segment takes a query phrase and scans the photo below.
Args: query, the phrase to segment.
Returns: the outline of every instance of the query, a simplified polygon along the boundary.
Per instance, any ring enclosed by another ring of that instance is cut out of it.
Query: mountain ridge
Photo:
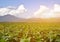
[[[42,18],[44,19],[40,18],[31,18],[27,19],[23,18],[19,18],[15,16],[11,15],[7,14],[9,15],[0,16],[0,22],[60,22],[60,18]]]
[[[7,14],[9,15],[0,16],[0,22],[17,22],[21,20],[25,20],[23,18],[19,18],[15,16],[11,15]]]

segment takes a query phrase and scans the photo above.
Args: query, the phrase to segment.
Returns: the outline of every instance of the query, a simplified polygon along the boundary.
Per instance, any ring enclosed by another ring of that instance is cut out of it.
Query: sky
[[[39,18],[48,18],[55,17],[53,18],[60,17],[60,0],[0,0],[0,16],[3,16],[8,14],[13,15],[17,17],[24,18],[34,18],[32,17]]]

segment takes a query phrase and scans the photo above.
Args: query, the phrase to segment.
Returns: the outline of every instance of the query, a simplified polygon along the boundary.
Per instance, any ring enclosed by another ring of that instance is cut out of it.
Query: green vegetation
[[[60,23],[10,23],[6,22],[8,23],[2,23],[1,21],[0,26],[0,42],[60,42]]]

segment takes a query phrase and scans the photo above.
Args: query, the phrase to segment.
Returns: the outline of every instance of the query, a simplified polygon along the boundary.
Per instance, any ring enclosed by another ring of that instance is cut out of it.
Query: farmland
[[[33,23],[35,22],[31,23],[19,22],[1,22],[0,25],[0,42],[60,42],[60,23]]]

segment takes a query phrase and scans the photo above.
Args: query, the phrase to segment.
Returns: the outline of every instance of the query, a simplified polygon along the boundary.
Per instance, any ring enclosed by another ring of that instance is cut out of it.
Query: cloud
[[[24,5],[20,5],[17,9],[13,10],[11,10],[9,14],[16,15],[23,14],[28,11],[26,10],[28,9],[25,9]]]
[[[27,10],[24,6],[25,5],[21,5],[16,8],[11,6],[9,6],[5,8],[0,8],[0,16],[3,16],[8,14],[15,15],[16,16],[17,15],[23,14],[28,11]]]
[[[9,13],[10,9],[6,8],[0,8],[0,16],[7,15]]]
[[[56,4],[55,4],[52,11],[55,16],[56,17],[60,17],[60,5]]]
[[[43,15],[45,15],[49,12],[49,8],[43,5],[40,5],[40,7],[34,14],[35,17],[40,17],[41,18],[45,16]]]
[[[53,8],[55,9],[52,9],[56,12],[60,12],[60,5],[56,4],[55,4]]]
[[[4,8],[0,8],[0,16],[3,16],[9,14],[19,17],[29,18],[35,17],[36,18],[50,18],[54,17],[52,18],[60,17],[60,5],[56,4],[53,5],[52,8],[50,8],[44,5],[40,5],[40,7],[37,11],[33,12],[33,13],[32,17],[30,14],[24,14],[27,13],[27,9],[25,8],[23,4],[17,7],[9,6]],[[32,12],[32,9],[31,10]],[[29,13],[30,13],[30,12],[29,11]],[[26,16],[27,16],[28,17],[26,17]]]
[[[50,18],[54,17],[52,18],[60,17],[60,5],[56,4],[53,4],[55,5],[51,8],[46,7],[48,6],[40,5],[40,8],[38,10],[34,12],[34,17],[39,18]]]

